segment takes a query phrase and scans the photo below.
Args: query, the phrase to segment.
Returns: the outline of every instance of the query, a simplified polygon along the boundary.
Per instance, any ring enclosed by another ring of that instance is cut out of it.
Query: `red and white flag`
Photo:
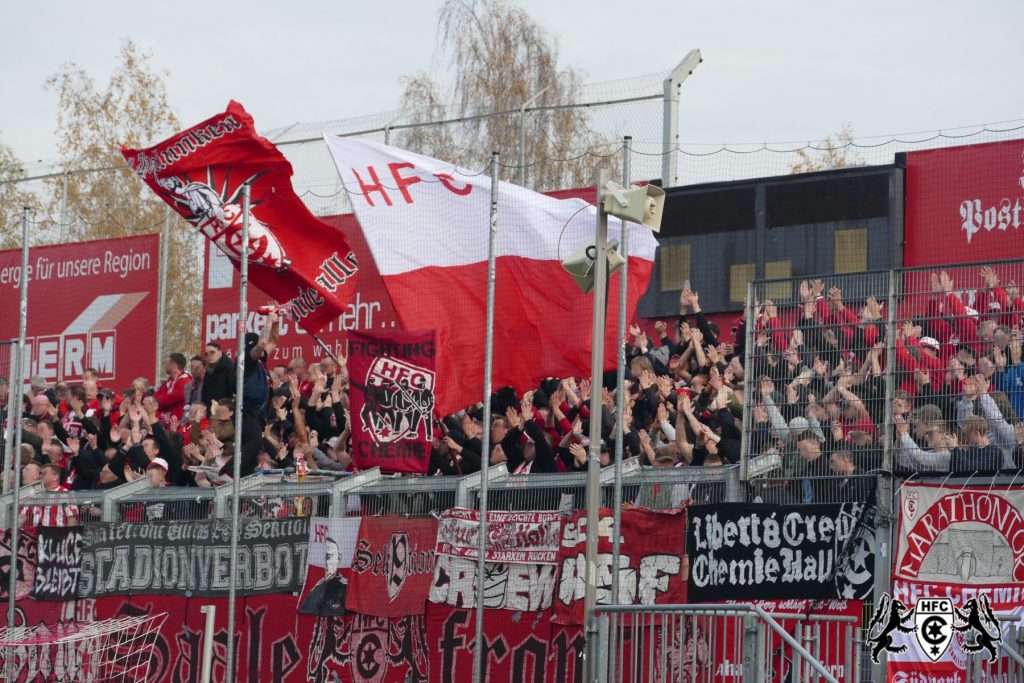
[[[256,133],[251,117],[238,102],[231,101],[226,111],[147,149],[121,149],[130,167],[164,200],[229,257],[237,268],[242,252],[243,184],[250,183],[249,242],[247,249],[252,282],[271,297],[288,304],[291,314],[307,331],[316,332],[341,316],[354,293],[358,268],[355,256],[340,233],[314,216],[295,193],[291,184],[292,166],[274,145]]]
[[[487,175],[466,171],[446,162],[367,141],[324,136],[403,328],[437,330],[437,364],[436,409],[442,416],[481,401],[484,363],[488,246],[491,182]],[[512,386],[519,390],[531,389],[543,378],[587,375],[590,371],[592,299],[582,293],[560,263],[595,235],[596,209],[580,199],[556,199],[507,183],[500,183],[498,196],[496,299],[493,387]],[[657,243],[648,229],[635,227],[630,232],[628,318],[632,320],[637,302],[648,287]],[[615,367],[619,277],[613,276],[609,286],[605,369]],[[620,240],[620,222],[609,220],[609,239]]]

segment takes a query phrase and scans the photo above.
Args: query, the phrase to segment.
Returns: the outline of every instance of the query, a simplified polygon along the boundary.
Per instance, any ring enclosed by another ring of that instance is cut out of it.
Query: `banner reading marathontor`
[[[145,595],[226,596],[229,591],[231,520],[184,520],[164,522],[96,524],[85,527],[79,597],[88,598],[112,595]],[[240,595],[295,592],[301,589],[305,577],[309,531],[309,518],[275,520],[239,519],[237,589]]]
[[[435,398],[435,355],[434,331],[408,332],[392,331],[378,334],[350,333],[348,363],[350,378],[350,409],[352,422],[353,460],[358,469],[367,469],[378,466],[385,472],[427,473],[430,458]]]

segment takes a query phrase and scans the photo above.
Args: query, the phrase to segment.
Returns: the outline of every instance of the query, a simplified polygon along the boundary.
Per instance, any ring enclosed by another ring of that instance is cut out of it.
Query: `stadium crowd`
[[[854,501],[871,497],[875,485],[864,475],[880,468],[886,436],[886,318],[879,300],[846,301],[840,289],[815,279],[799,283],[799,302],[782,310],[771,301],[759,302],[749,351],[743,318],[735,319],[730,343],[702,311],[698,294],[686,288],[680,296],[680,317],[671,325],[655,322],[653,339],[635,325],[624,342],[627,356],[624,453],[651,467],[713,467],[740,462],[744,416],[749,423],[751,456],[777,455],[782,472],[764,491],[766,498],[790,502],[822,502],[836,493]],[[168,355],[165,378],[155,386],[141,378],[119,393],[99,382],[93,369],[80,384],[51,386],[34,376],[22,401],[21,483],[41,482],[46,491],[105,489],[146,476],[152,486],[219,486],[231,480],[235,439],[242,439],[242,476],[258,470],[351,470],[348,380],[345,364],[326,358],[312,365],[297,357],[285,366],[269,363],[278,342],[278,313],[271,312],[262,335],[246,335],[242,406],[235,402],[236,366],[217,342],[206,345],[202,356]],[[975,474],[1020,469],[1024,460],[1024,369],[1020,323],[1024,305],[1014,283],[1001,286],[994,270],[984,267],[972,309],[954,290],[946,272],[931,274],[931,291],[918,302],[902,302],[895,340],[895,382],[890,433],[895,465],[902,472]],[[490,465],[505,464],[511,474],[574,472],[586,468],[590,419],[602,420],[601,465],[610,464],[616,418],[615,376],[608,372],[601,388],[575,378],[550,378],[520,397],[511,387],[496,391],[487,421],[479,404],[436,422],[429,474],[467,474],[481,469],[483,428],[491,429]],[[589,414],[592,391],[601,391],[601,415]],[[235,410],[242,410],[242,434],[235,434]],[[7,386],[0,382],[0,396],[5,407]],[[744,386],[752,388],[744,406]]]

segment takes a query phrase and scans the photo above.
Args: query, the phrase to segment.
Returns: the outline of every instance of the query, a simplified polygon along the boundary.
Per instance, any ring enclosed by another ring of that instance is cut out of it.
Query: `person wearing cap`
[[[896,344],[896,361],[902,377],[901,389],[915,395],[920,389],[916,373],[923,372],[928,374],[928,381],[935,386],[942,386],[947,363],[942,357],[941,345],[936,338],[929,336],[918,337],[920,329],[910,323],[905,323]]]
[[[171,353],[165,362],[166,380],[155,392],[154,397],[158,406],[158,417],[164,427],[170,427],[172,417],[180,422],[184,414],[186,388],[191,381],[191,375],[185,370],[187,363],[184,355],[180,353]]]
[[[271,391],[270,374],[266,366],[267,361],[277,347],[279,334],[279,319],[277,309],[273,308],[267,315],[267,321],[262,334],[246,333],[244,341],[242,401],[240,408],[242,412],[242,449],[241,475],[246,476],[254,471],[259,452],[263,447],[263,432],[266,421],[266,413]]]
[[[168,463],[164,458],[159,457],[155,457],[148,464],[146,470],[146,475],[151,487],[156,488],[167,486],[167,477],[169,468]]]

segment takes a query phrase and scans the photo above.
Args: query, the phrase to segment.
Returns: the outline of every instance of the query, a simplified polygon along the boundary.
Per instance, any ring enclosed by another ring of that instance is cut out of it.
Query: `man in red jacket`
[[[158,417],[165,428],[169,428],[172,417],[180,422],[184,414],[185,396],[185,389],[191,381],[191,375],[183,369],[186,367],[186,360],[184,355],[180,353],[171,353],[168,358],[165,365],[168,379],[155,390],[154,397],[158,404]]]

